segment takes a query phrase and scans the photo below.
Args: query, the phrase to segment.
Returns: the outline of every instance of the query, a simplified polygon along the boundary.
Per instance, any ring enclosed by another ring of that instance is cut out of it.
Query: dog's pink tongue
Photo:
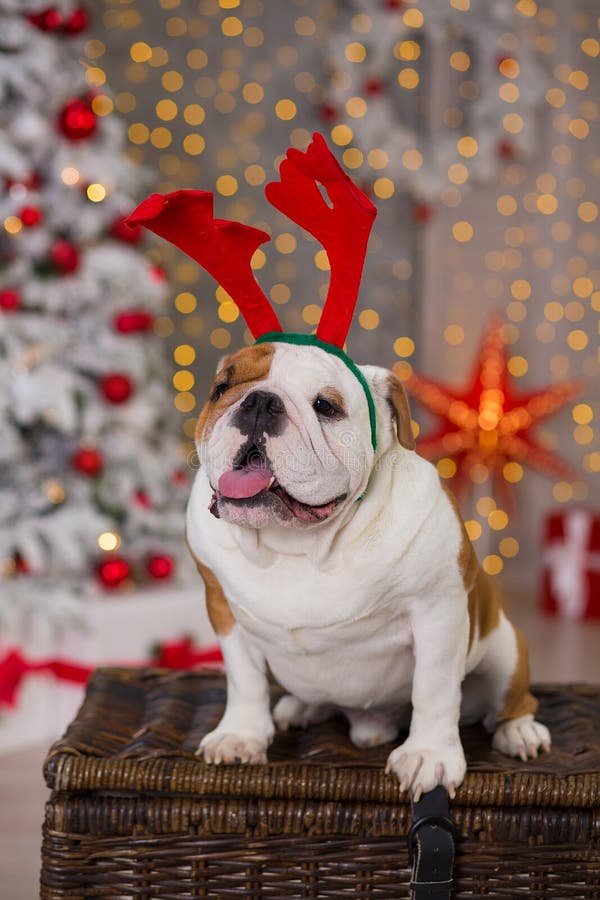
[[[218,486],[220,493],[225,497],[233,499],[249,498],[268,488],[272,478],[272,471],[264,459],[250,460],[243,468],[233,470],[223,473],[219,479]]]

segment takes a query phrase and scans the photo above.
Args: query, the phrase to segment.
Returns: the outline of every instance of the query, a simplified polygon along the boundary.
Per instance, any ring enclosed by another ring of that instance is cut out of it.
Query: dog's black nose
[[[233,423],[240,431],[251,439],[258,438],[264,434],[275,437],[281,433],[285,420],[285,406],[281,398],[273,393],[261,390],[254,390],[247,395],[242,402],[233,419]]]

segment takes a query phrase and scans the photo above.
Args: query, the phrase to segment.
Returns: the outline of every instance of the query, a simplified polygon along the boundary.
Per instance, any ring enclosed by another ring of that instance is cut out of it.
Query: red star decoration
[[[570,466],[553,452],[542,447],[532,434],[532,426],[553,414],[567,402],[581,393],[583,386],[580,382],[566,382],[525,393],[517,393],[507,367],[507,352],[502,333],[502,321],[494,316],[485,330],[471,377],[463,388],[455,388],[413,373],[406,382],[407,388],[415,398],[439,418],[439,426],[417,443],[420,454],[433,461],[446,456],[454,461],[456,468],[453,478],[453,487],[459,492],[469,480],[483,481],[489,476],[508,500],[507,481],[519,479],[506,477],[506,463],[516,462],[527,465],[545,474],[572,479],[576,474]]]

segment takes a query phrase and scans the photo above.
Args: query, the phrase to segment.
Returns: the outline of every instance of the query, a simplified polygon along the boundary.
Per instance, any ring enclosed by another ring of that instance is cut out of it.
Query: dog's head
[[[362,384],[343,361],[320,348],[277,343],[247,347],[221,360],[208,399],[199,417],[196,432],[197,451],[214,492],[211,507],[213,514],[231,523],[258,528],[273,524],[307,528],[328,520],[359,498],[366,488],[374,463],[395,441],[411,451],[414,445],[407,399],[402,385],[390,371],[372,366],[361,367],[375,402],[377,421],[377,455],[372,448],[368,402]]]

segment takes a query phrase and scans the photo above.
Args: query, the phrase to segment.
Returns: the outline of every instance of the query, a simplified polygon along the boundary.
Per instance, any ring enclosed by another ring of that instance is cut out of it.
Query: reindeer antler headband
[[[196,190],[181,190],[165,195],[153,194],[139,205],[126,221],[131,225],[143,225],[184,251],[214,277],[239,307],[257,343],[276,342],[314,345],[340,358],[358,379],[365,392],[369,408],[372,444],[376,448],[375,406],[369,387],[363,375],[343,349],[355,309],[369,236],[377,211],[366,195],[357,188],[328,149],[323,137],[317,133],[305,152],[290,148],[280,166],[280,181],[268,183],[265,193],[270,203],[319,241],[327,253],[331,272],[329,289],[316,335],[284,333],[276,314],[256,280],[251,268],[251,259],[256,249],[271,238],[267,233],[244,224],[213,218],[213,193]],[[329,199],[328,204],[317,184],[323,185]]]

